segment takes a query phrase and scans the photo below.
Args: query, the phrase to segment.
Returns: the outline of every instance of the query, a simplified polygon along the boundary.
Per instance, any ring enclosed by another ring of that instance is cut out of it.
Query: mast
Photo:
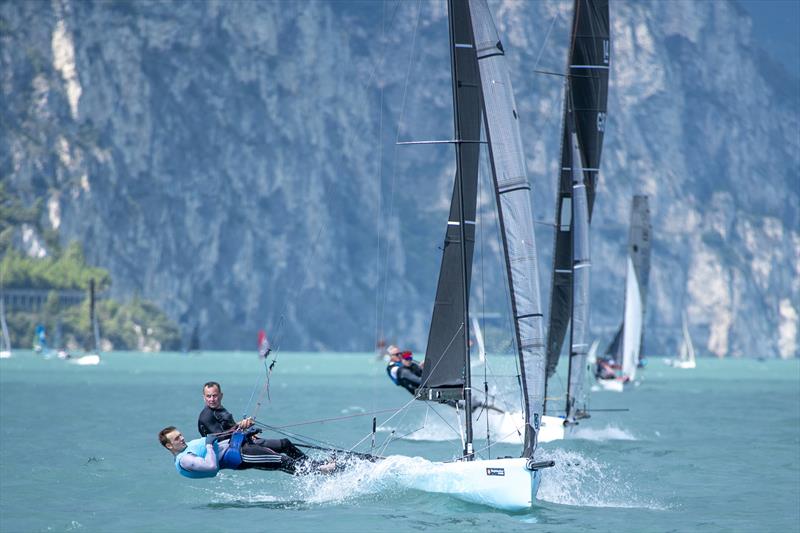
[[[578,151],[582,162],[588,220],[591,220],[600,164],[606,118],[610,51],[608,0],[575,0],[565,91],[562,131],[561,167],[556,205],[554,245],[547,347],[547,378],[551,377],[555,372],[571,317],[573,290],[573,190],[572,170],[574,157],[571,147],[570,131],[574,129]],[[573,113],[572,127],[568,116]]]
[[[94,353],[99,354],[100,349],[99,342],[99,327],[96,314],[96,303],[95,284],[95,280],[91,278],[90,283],[90,320],[92,329],[94,348]]]
[[[573,423],[583,415],[579,415],[576,405],[582,398],[588,347],[587,338],[589,319],[590,279],[590,266],[588,204],[577,137],[574,132],[574,122],[570,120],[571,130],[569,140],[573,160],[572,179],[572,258],[571,271],[572,287],[568,376],[565,413],[567,423]],[[570,112],[569,118],[574,120],[574,115]]]
[[[426,352],[422,383],[416,394],[419,399],[436,401],[463,400],[465,405],[466,424],[464,458],[473,459],[473,447],[471,381],[469,358],[469,303],[470,281],[475,235],[478,169],[480,142],[480,86],[474,40],[470,23],[469,5],[467,0],[448,0],[452,82],[454,117],[454,144],[456,151],[456,174],[432,319]]]
[[[466,0],[449,0],[449,11],[452,15],[449,19],[449,34],[451,50],[451,78],[453,94],[455,140],[458,155],[456,178],[459,194],[458,222],[462,272],[461,283],[463,306],[462,324],[464,331],[463,337],[464,369],[465,436],[465,447],[463,454],[468,461],[474,459],[473,448],[470,349],[469,344],[469,285],[467,281],[471,267],[467,265],[466,240],[465,226],[467,221],[464,216],[465,210],[463,177],[459,166],[461,162],[460,151],[463,139],[461,135],[461,118],[459,112],[459,85],[462,81],[459,76],[460,62],[467,63],[466,67],[474,66],[469,63],[475,63],[475,45],[469,18],[469,7]],[[471,49],[470,53],[460,54],[458,49]],[[471,221],[474,229],[475,218]]]
[[[508,282],[524,405],[525,429],[522,456],[533,457],[543,412],[545,368],[543,322],[539,286],[538,262],[533,225],[533,211],[516,106],[508,67],[503,46],[499,38],[485,0],[470,0],[482,93],[485,127]]]

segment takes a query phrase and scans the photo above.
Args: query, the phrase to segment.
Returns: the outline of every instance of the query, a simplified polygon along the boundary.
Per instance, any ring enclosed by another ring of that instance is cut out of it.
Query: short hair
[[[159,440],[162,446],[166,447],[167,443],[169,443],[169,440],[166,435],[173,431],[178,429],[174,426],[168,426],[163,429],[158,433]]]
[[[207,388],[216,387],[221,393],[221,387],[219,383],[214,381],[208,381],[210,382],[206,382],[203,386],[203,391]]]

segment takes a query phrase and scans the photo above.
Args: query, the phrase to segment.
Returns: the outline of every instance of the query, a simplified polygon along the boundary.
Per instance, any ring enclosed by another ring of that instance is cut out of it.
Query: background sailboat
[[[100,345],[99,324],[97,319],[96,306],[96,302],[95,279],[90,279],[90,289],[89,293],[90,299],[89,306],[92,341],[93,345],[91,350],[85,355],[75,358],[69,358],[70,362],[77,365],[95,365],[99,364],[101,359],[100,352]]]
[[[604,357],[598,358],[596,374],[599,378],[598,383],[601,387],[611,390],[622,390],[622,385],[635,379],[640,360],[644,329],[644,319],[647,297],[647,287],[650,267],[651,235],[652,231],[648,198],[645,194],[633,196],[626,267],[626,278],[623,321]],[[612,368],[617,375],[611,377],[605,372]],[[601,378],[608,375],[607,379]]]
[[[687,369],[692,369],[696,368],[695,351],[688,327],[688,321],[685,310],[682,313],[682,337],[679,346],[679,350],[677,359],[666,359],[665,363],[676,368]]]
[[[606,119],[610,58],[609,9],[607,0],[575,0],[566,79],[562,128],[561,166],[555,215],[555,230],[547,350],[547,384],[554,377],[568,326],[570,331],[567,387],[563,416],[544,417],[550,428],[573,424],[586,413],[579,409],[585,402],[586,361],[589,346],[588,339],[590,276],[590,238],[589,229],[598,179]],[[564,430],[562,426],[559,432],[549,431],[552,439],[563,438]]]

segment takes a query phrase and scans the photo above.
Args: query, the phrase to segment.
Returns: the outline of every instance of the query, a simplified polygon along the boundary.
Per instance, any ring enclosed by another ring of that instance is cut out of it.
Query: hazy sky
[[[784,65],[788,72],[795,78],[800,78],[800,0],[737,0],[753,18],[754,34],[757,41],[775,60]]]

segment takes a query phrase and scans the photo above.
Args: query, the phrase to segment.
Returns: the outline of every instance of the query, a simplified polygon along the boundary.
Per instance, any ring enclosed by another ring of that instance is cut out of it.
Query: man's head
[[[184,438],[180,431],[174,426],[169,426],[159,431],[159,440],[162,446],[163,446],[175,455],[183,451],[187,446]]]
[[[387,352],[392,362],[396,362],[401,360],[401,350],[396,346],[392,345],[387,348]]]
[[[220,407],[223,395],[219,383],[211,381],[204,384],[203,389],[203,394],[205,405],[212,409],[216,409]]]

